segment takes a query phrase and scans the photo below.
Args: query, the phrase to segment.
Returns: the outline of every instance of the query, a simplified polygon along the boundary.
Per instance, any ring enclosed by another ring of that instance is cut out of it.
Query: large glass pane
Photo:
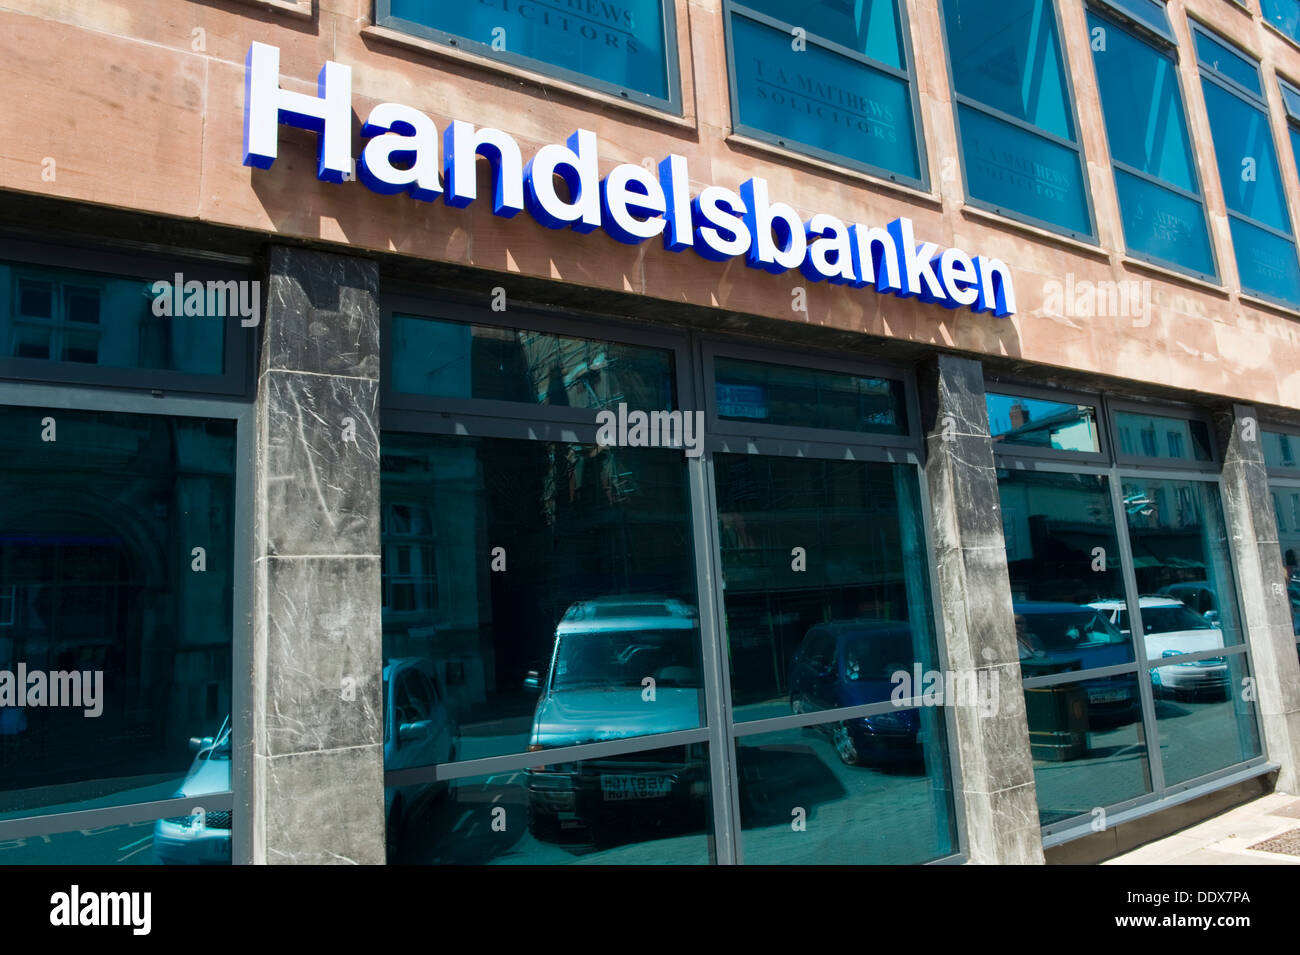
[[[968,187],[971,196],[992,205],[1082,234],[1091,232],[1081,161],[1076,151],[962,104],[958,112]]]
[[[382,436],[381,477],[386,763],[388,770],[697,727],[703,718],[700,649],[684,460],[680,453],[652,449],[386,433]]]
[[[940,707],[897,710],[835,723],[742,737],[736,743],[744,861],[751,864],[906,864],[923,862],[951,854],[957,847]]]
[[[1124,506],[1140,599],[1139,604],[1147,658],[1151,660],[1242,643],[1242,634],[1229,548],[1218,486],[1208,482],[1127,477],[1123,481]],[[1195,683],[1208,687],[1218,679],[1215,674],[1204,672],[1195,675]],[[1115,623],[1127,632],[1133,629],[1130,620],[1121,612]]]
[[[905,81],[809,42],[803,50],[792,50],[790,34],[736,14],[731,19],[731,31],[741,125],[772,134],[788,144],[798,144],[915,179],[920,175],[909,90]]]
[[[1211,461],[1212,456],[1208,426],[1202,421],[1148,414],[1119,411],[1114,416],[1120,444],[1120,455],[1195,461]]]
[[[1281,301],[1295,307],[1300,305],[1300,267],[1297,263],[1297,255],[1295,243],[1230,215],[1229,222],[1241,286],[1244,291]]]
[[[670,351],[531,331],[443,321],[421,317],[397,315],[393,318],[392,380],[395,391],[428,396],[487,399],[598,410],[622,402],[637,410],[670,410],[674,407],[673,360]]]
[[[895,0],[762,0],[745,0],[742,5],[788,25],[801,27],[808,33],[831,41],[898,69],[903,69],[904,58]],[[785,46],[790,49],[789,36],[787,32]]]
[[[990,393],[986,393],[986,406],[992,440],[1000,444],[1085,452],[1099,452],[1096,408],[1089,405],[1028,398]]]
[[[244,283],[228,282],[234,292],[233,299],[226,295],[227,283],[209,283],[201,293],[185,294],[175,315],[176,298],[171,290],[174,274],[159,277],[169,285],[164,294],[168,312],[159,316],[154,308],[158,297],[152,280],[116,278],[95,273],[0,263],[0,356],[116,368],[171,370],[196,374],[217,375],[223,372],[226,327],[240,313]]]
[[[442,0],[389,0],[390,18],[404,22],[390,25],[434,29],[468,40],[487,50],[500,50],[501,36],[507,53],[537,61],[661,99],[669,98],[669,69],[667,60],[664,0],[622,0],[616,3],[569,3],[558,0],[536,0],[530,3],[493,2],[449,3]]]
[[[189,863],[230,864],[231,811],[221,810],[155,821],[149,820],[6,840],[0,839],[0,865],[50,865],[69,866],[185,864]]]
[[[1216,658],[1160,668],[1151,672],[1152,689],[1156,697],[1156,713],[1166,785],[1173,785],[1260,756],[1262,751],[1254,704],[1244,699],[1243,680],[1249,676],[1245,656],[1239,653]],[[1215,675],[1214,685],[1201,688],[1199,678],[1173,683],[1174,671],[1182,670],[1196,677],[1194,669]]]
[[[1051,0],[944,0],[943,11],[955,92],[1065,139],[1073,140],[1075,134],[1054,10]]]
[[[455,780],[421,794],[418,787],[390,788],[385,792],[394,862],[414,864],[707,864],[710,860],[709,834],[712,829],[707,745],[697,744],[569,762]],[[402,804],[400,814],[392,813],[393,804]]]
[[[715,361],[715,390],[718,417],[724,420],[745,421],[804,428],[821,428],[864,433],[907,434],[904,383],[899,380],[870,377],[719,357]]]
[[[1203,207],[1201,203],[1116,168],[1114,172],[1126,245],[1130,252],[1144,255],[1164,263],[1213,277],[1216,270]]]
[[[1217,71],[1262,98],[1262,92],[1257,64],[1209,35],[1202,29],[1194,28],[1193,31],[1198,59],[1203,64]]]
[[[47,409],[2,407],[0,413],[5,465],[0,471],[0,695],[0,819],[202,794],[229,790],[235,429],[231,421]]]
[[[1220,179],[1228,209],[1289,235],[1291,228],[1267,113],[1208,79],[1202,81]]]
[[[1138,697],[1137,675],[1131,673],[1108,678],[1083,680],[1025,689],[1025,702],[1041,824],[1046,825],[1074,817],[1091,815],[1093,808],[1109,806],[1149,793],[1152,785],[1144,728],[1136,706],[1125,713],[1116,712],[1113,700],[1136,701]]]
[[[733,704],[737,719],[753,719],[888,701],[897,684],[890,680],[895,673],[934,669],[933,623],[928,593],[928,549],[924,543],[914,470],[907,466],[724,453],[714,458],[722,555],[725,610]]]

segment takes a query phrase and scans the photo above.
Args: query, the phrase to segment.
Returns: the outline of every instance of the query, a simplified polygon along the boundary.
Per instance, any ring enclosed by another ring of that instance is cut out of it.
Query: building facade
[[[1097,860],[1268,789],[1300,786],[1300,6],[1298,0],[466,0],[19,0],[0,13],[5,99],[0,139],[0,486],[0,862],[473,863],[504,862],[1030,863]]]

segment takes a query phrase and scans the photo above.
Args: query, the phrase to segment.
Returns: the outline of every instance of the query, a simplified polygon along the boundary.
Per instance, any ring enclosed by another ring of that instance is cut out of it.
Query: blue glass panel
[[[1148,26],[1162,36],[1173,40],[1165,4],[1156,0],[1105,0],[1112,6],[1126,13],[1138,21]]]
[[[142,821],[0,840],[0,865],[90,865],[231,864],[232,813],[228,810],[206,810],[201,814]]]
[[[1097,78],[1112,158],[1188,191],[1198,191],[1181,98],[1176,67],[1172,59],[1103,18],[1090,14],[1088,18]]]
[[[904,60],[895,0],[744,0],[744,6],[787,24],[802,28],[810,35],[821,37],[847,47],[886,64],[902,69]]]
[[[944,16],[956,92],[1066,139],[1074,140],[1074,130],[1052,0],[944,0]]]
[[[1293,120],[1300,121],[1300,91],[1284,82],[1279,82],[1285,108],[1288,115]]]
[[[736,15],[731,20],[740,123],[787,140],[913,178],[920,176],[907,83],[853,60],[811,45],[798,53],[791,48],[790,35]]]
[[[663,0],[531,0],[523,3],[501,0],[455,3],[438,0],[391,0],[391,17],[414,24],[439,30],[491,48],[497,29],[504,30],[505,51],[532,59],[665,100],[669,93]]]
[[[1002,209],[1011,210],[1083,234],[1091,234],[1081,161],[1076,151],[962,105],[958,110],[968,187],[971,196]]]
[[[868,377],[812,369],[718,357],[715,363],[717,415],[724,420],[758,421],[767,424],[806,428],[823,428],[870,433],[907,434],[903,381],[893,379]]]
[[[1300,41],[1300,4],[1293,0],[1261,0],[1261,8],[1264,18],[1285,34],[1293,39]]]
[[[1300,172],[1300,130],[1293,127],[1288,127],[1289,140],[1292,152],[1292,158],[1299,174]]]
[[[1300,304],[1300,269],[1297,265],[1295,244],[1234,217],[1229,218],[1242,289],[1247,292],[1273,298],[1295,305]]]
[[[1200,30],[1194,30],[1198,59],[1204,64],[1212,68],[1262,97],[1262,88],[1260,84],[1258,68],[1253,60],[1247,59],[1224,44],[1219,42]]]
[[[1100,451],[1095,406],[1035,399],[987,392],[986,396],[986,408],[992,440],[1007,445],[1017,445],[1083,452]]]
[[[1115,168],[1115,176],[1126,244],[1129,250],[1205,275],[1214,275],[1216,271],[1203,208],[1200,203]]]
[[[1230,93],[1211,81],[1203,78],[1203,87],[1222,187],[1228,209],[1289,234],[1291,229],[1267,115],[1265,111]]]

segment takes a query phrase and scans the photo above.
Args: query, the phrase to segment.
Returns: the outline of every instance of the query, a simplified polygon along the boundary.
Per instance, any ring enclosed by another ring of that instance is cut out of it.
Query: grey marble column
[[[1263,740],[1269,758],[1282,766],[1276,785],[1277,789],[1295,794],[1300,786],[1300,665],[1284,581],[1284,568],[1259,432],[1258,418],[1253,407],[1236,405],[1215,415],[1216,432],[1223,460],[1222,481],[1224,507],[1240,604],[1250,650]]]
[[[970,862],[985,864],[1041,864],[1044,860],[998,492],[992,445],[988,431],[982,370],[979,362],[942,354],[922,365],[919,375],[923,425],[927,443],[926,475],[932,509],[936,568],[947,654],[944,666],[958,673],[986,671],[978,679],[996,680],[998,708],[989,716],[976,707],[955,706],[956,738],[950,742],[959,756],[961,776],[957,783],[964,814]]]
[[[379,525],[378,385],[379,358],[378,270],[373,261],[278,246],[271,248],[256,410],[253,647],[252,861],[262,863],[383,863],[384,857]]]

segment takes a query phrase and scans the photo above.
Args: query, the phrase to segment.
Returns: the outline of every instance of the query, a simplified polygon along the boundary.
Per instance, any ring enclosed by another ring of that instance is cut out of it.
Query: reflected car
[[[1015,601],[1013,607],[1022,675],[1026,678],[1119,665],[1133,662],[1129,639],[1094,605],[1041,601]],[[1087,694],[1088,719],[1092,721],[1128,718],[1136,713],[1138,698],[1135,680],[1117,677],[1081,681],[1079,685]]]
[[[699,622],[694,607],[677,599],[655,596],[608,596],[573,603],[556,627],[550,663],[544,679],[530,672],[524,687],[539,692],[527,751],[540,752],[561,747],[690,729],[702,725]],[[536,838],[553,839],[568,828],[593,829],[611,816],[669,817],[702,807],[708,792],[706,750],[702,743],[526,769],[530,829]]]
[[[383,666],[384,730],[384,767],[386,771],[430,766],[455,761],[457,751],[458,730],[448,705],[445,687],[433,662],[422,658],[401,658],[387,661]],[[387,852],[390,860],[395,856],[406,821],[422,811],[433,798],[454,795],[451,781],[444,781],[385,788],[385,809]]]
[[[911,628],[906,622],[872,619],[831,621],[811,627],[791,662],[789,681],[792,712],[799,713],[888,702],[896,686],[890,676],[897,671],[912,673],[914,653]],[[829,736],[841,761],[849,765],[923,761],[918,710],[911,708],[820,724],[811,728]]]
[[[173,798],[191,798],[195,800],[195,811],[188,816],[159,819],[154,825],[153,848],[159,863],[172,865],[229,864],[231,860],[231,814],[229,810],[202,812],[202,796],[230,791],[231,741],[231,724],[228,716],[214,737],[190,738],[190,748],[196,755],[179,789],[173,794]]]
[[[1194,611],[1174,597],[1146,596],[1139,599],[1147,659],[1153,661],[1203,650],[1223,648],[1224,640],[1222,630],[1203,615]],[[1226,662],[1222,656],[1156,667],[1150,670],[1153,689],[1157,696],[1178,696],[1204,694],[1220,697],[1226,695],[1229,678]],[[1126,603],[1117,599],[1091,604],[1107,616],[1123,633],[1128,634],[1131,626]]]

